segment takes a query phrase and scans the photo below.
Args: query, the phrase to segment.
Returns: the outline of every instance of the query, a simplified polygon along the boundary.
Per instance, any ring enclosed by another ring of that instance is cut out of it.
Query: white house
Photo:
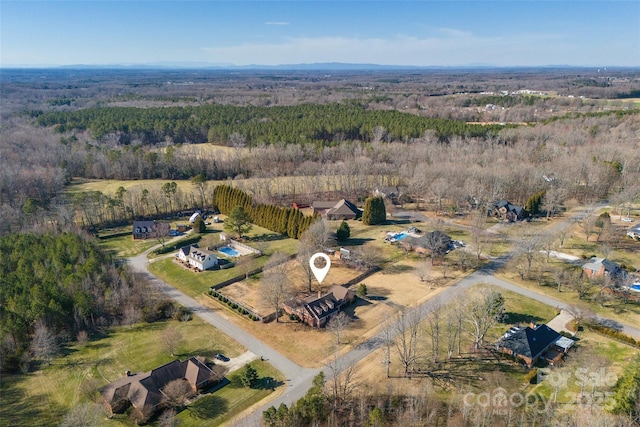
[[[640,239],[640,223],[638,223],[627,231],[626,235],[629,237],[636,239]]]
[[[199,248],[197,245],[191,245],[180,248],[176,256],[182,261],[202,271],[210,269],[218,264],[218,258],[214,253],[208,250]]]

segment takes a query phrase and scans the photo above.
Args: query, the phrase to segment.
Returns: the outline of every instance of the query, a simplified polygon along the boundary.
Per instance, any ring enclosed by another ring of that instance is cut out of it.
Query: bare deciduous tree
[[[41,360],[46,363],[49,364],[52,358],[58,353],[59,347],[54,333],[49,329],[43,320],[36,322],[33,338],[31,344],[31,351],[34,357],[35,358]]]
[[[461,301],[461,307],[463,311],[465,322],[471,326],[471,334],[474,341],[474,348],[477,349],[484,343],[484,338],[488,330],[498,321],[504,310],[504,299],[502,295],[494,289],[487,287],[477,287],[472,290],[468,291],[465,299]]]
[[[401,363],[403,367],[405,376],[408,375],[415,362],[419,358],[418,349],[419,327],[421,320],[421,315],[419,310],[414,309],[399,315],[393,324],[394,330],[396,337],[394,341],[396,350],[398,354]]]
[[[163,332],[160,339],[164,347],[169,354],[173,357],[175,354],[178,348],[182,345],[183,337],[182,333],[178,329],[174,327],[167,327]]]
[[[190,383],[184,378],[181,378],[168,382],[162,390],[163,395],[167,398],[167,402],[173,407],[179,407],[183,405],[189,397],[193,395],[194,391]]]
[[[274,310],[276,314],[276,322],[279,322],[279,312],[282,305],[285,300],[291,292],[291,286],[289,276],[289,258],[286,254],[279,252],[275,252],[270,258],[265,265],[262,273],[260,293],[265,300]]]
[[[476,255],[477,259],[480,259],[486,240],[485,232],[484,228],[486,221],[486,214],[481,210],[473,214],[471,224],[471,230],[473,245]]]
[[[337,315],[333,316],[327,325],[327,330],[331,332],[334,336],[336,340],[336,346],[339,346],[341,343],[341,339],[345,330],[351,322],[351,318],[347,314],[342,311],[340,311]]]
[[[426,330],[429,335],[431,343],[431,354],[432,362],[435,363],[438,361],[440,346],[441,329],[443,320],[443,307],[440,301],[434,301],[431,312],[426,316]]]
[[[314,276],[313,271],[309,262],[312,256],[317,252],[317,248],[311,246],[310,243],[301,239],[298,245],[298,250],[296,258],[298,264],[304,274],[305,279],[307,282],[307,289],[310,293],[312,290],[312,281]]]

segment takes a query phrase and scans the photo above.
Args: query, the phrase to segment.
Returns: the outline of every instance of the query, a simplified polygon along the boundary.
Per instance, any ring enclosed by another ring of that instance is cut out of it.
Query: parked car
[[[230,359],[224,355],[219,353],[215,355],[215,358],[219,360],[224,362],[228,362]]]

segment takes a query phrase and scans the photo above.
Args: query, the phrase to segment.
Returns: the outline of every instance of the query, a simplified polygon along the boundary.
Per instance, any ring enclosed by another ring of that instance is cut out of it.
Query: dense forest
[[[0,370],[28,370],[31,359],[47,361],[56,354],[60,345],[80,334],[89,334],[114,324],[130,324],[141,318],[155,302],[154,294],[147,289],[146,281],[132,276],[125,271],[116,268],[113,259],[104,252],[93,238],[81,233],[47,233],[40,234],[33,233],[11,234],[0,238],[0,343]]]
[[[497,132],[505,126],[470,124],[453,120],[421,117],[417,115],[395,111],[367,110],[358,105],[344,105],[340,104],[314,105],[304,105],[281,107],[241,107],[225,105],[206,105],[195,107],[137,108],[129,107],[106,107],[64,112],[50,112],[38,116],[36,122],[42,126],[53,126],[61,133],[73,130],[89,130],[93,137],[99,139],[109,136],[115,136],[118,143],[127,144],[138,140],[143,144],[155,144],[169,139],[178,143],[218,142],[231,143],[233,135],[241,135],[248,145],[281,143],[317,142],[326,143],[338,140],[372,140],[375,126],[385,127],[389,139],[400,140],[420,137],[429,129],[443,142],[453,135],[463,135],[478,137]]]

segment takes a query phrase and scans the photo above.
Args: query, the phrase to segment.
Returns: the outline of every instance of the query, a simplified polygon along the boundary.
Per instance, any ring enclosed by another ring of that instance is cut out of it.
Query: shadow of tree
[[[393,264],[387,267],[386,267],[382,270],[382,274],[397,274],[412,271],[416,268],[413,267],[408,265],[398,264]]]
[[[215,395],[207,395],[202,397],[190,405],[185,409],[188,413],[190,417],[198,419],[213,419],[223,414],[228,410],[228,406],[225,400]]]
[[[544,321],[544,319],[534,315],[518,313],[510,312],[505,312],[502,319],[502,323],[510,325],[514,324],[523,323],[528,323],[532,322],[536,323],[540,323]]]
[[[48,425],[57,425],[65,413],[65,409],[55,402],[51,400],[49,396],[30,392],[28,395],[24,389],[17,386],[25,377],[18,375],[3,375],[2,382],[0,389],[0,395],[2,395],[2,410],[0,410],[0,425],[5,426],[25,426]]]
[[[267,390],[272,390],[285,384],[284,383],[283,381],[275,380],[274,378],[270,377],[264,377],[262,378],[261,378],[256,382],[252,388],[254,389]]]
[[[353,237],[349,239],[344,243],[348,244],[348,247],[357,246],[361,246],[370,241],[371,241],[375,240],[371,238],[365,238]]]

